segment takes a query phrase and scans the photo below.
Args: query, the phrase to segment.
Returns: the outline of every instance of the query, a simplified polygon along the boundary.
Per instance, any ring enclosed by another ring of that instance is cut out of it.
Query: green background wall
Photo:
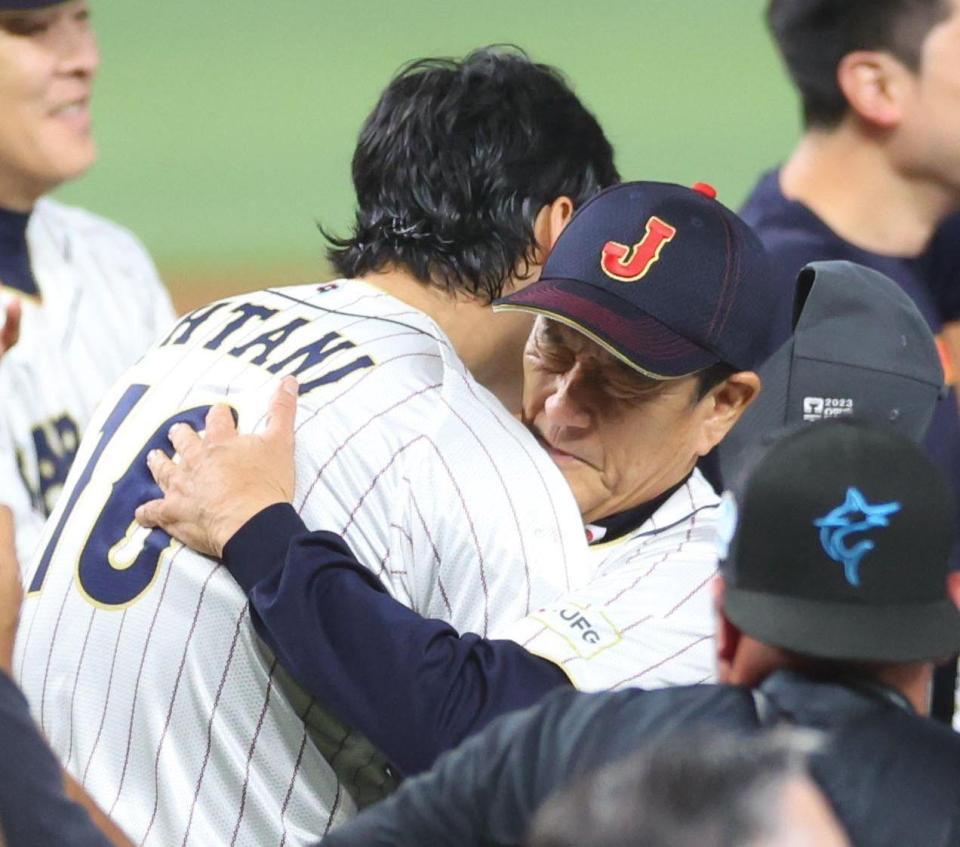
[[[789,148],[797,128],[797,106],[762,24],[763,0],[609,0],[605,3],[533,0],[487,0],[483,3],[373,0],[349,3],[320,0],[91,0],[104,58],[94,106],[101,161],[86,177],[60,191],[61,197],[109,216],[134,229],[152,251],[181,308],[231,289],[326,276],[316,220],[343,231],[351,218],[349,160],[360,123],[393,72],[407,60],[425,55],[462,55],[473,47],[495,42],[516,42],[535,58],[561,67],[609,133],[625,177],[714,182],[727,204],[740,203],[758,171],[777,162]]]

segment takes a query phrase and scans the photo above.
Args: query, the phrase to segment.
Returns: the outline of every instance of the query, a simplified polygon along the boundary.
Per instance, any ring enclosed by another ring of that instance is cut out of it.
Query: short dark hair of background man
[[[886,51],[914,72],[921,65],[923,40],[933,26],[946,20],[951,14],[951,0],[771,0],[767,12],[767,23],[801,98],[805,126],[829,128],[838,125],[848,111],[849,105],[837,78],[837,67],[846,55],[856,50]]]
[[[845,847],[850,845],[827,801],[809,776],[808,757],[818,744],[818,734],[808,731],[781,730],[767,735],[747,737],[730,733],[705,732],[673,735],[616,764],[603,768],[553,796],[538,813],[528,847],[747,847]]]

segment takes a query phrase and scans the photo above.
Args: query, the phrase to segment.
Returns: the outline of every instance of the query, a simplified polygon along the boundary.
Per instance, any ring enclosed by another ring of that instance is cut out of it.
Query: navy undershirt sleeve
[[[74,847],[110,847],[110,842],[95,826],[83,808],[69,799],[64,792],[62,770],[32,722],[26,701],[18,688],[5,673],[0,672],[0,831],[9,847],[60,847],[65,844]]]
[[[484,639],[474,634],[459,634],[445,622],[424,618],[392,598],[378,579],[358,562],[342,538],[331,532],[308,532],[292,506],[277,504],[262,511],[237,532],[224,549],[224,563],[247,594],[257,631],[301,686],[372,741],[404,776],[429,768],[440,753],[455,746],[501,714],[533,704],[551,690],[571,683],[557,666],[531,654],[513,642]]]

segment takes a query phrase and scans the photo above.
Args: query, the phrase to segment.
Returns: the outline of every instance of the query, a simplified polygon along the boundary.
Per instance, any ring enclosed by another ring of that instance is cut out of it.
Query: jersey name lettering
[[[245,359],[251,364],[264,368],[272,374],[297,376],[300,380],[299,392],[301,396],[317,388],[340,380],[356,371],[372,367],[376,363],[368,356],[360,356],[345,364],[314,376],[313,370],[335,354],[355,348],[355,343],[335,331],[295,348],[297,332],[312,323],[305,318],[295,318],[282,325],[267,329],[263,333],[232,347],[225,346],[230,338],[253,321],[266,322],[277,314],[278,310],[252,303],[241,302],[225,313],[224,308],[230,304],[222,302],[187,314],[159,346],[184,345],[191,342],[198,331],[197,343],[203,340],[203,348],[214,351],[223,349],[229,356]],[[234,316],[224,324],[213,322],[209,327],[204,325],[214,316],[220,317]],[[206,332],[211,336],[204,340]]]

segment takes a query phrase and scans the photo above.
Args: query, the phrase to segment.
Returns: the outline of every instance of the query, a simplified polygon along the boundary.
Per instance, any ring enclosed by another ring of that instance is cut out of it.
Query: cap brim
[[[739,629],[762,642],[816,658],[847,661],[878,662],[903,662],[928,661],[951,655],[960,647],[960,610],[947,598],[933,603],[889,606],[860,606],[848,603],[824,602],[781,596],[738,588],[728,584],[724,596],[724,613]]]
[[[719,356],[679,335],[656,319],[608,292],[579,280],[565,279],[543,279],[508,296],[494,301],[493,308],[497,311],[517,310],[543,315],[568,325],[587,336],[635,370],[653,379],[670,379],[689,375],[719,362]]]
[[[0,12],[13,11],[25,11],[57,5],[67,2],[69,0],[0,0]]]

